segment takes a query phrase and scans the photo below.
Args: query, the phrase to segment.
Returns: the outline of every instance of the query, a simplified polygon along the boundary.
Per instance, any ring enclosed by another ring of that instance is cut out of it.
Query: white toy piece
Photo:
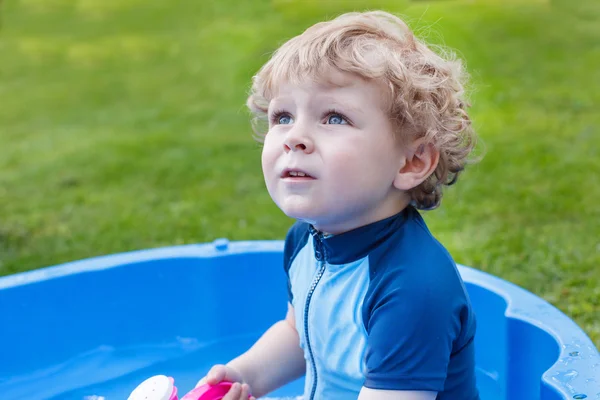
[[[132,392],[128,398],[128,400],[169,400],[173,398],[174,392],[174,384],[173,379],[163,375],[157,375],[147,379],[143,382]]]

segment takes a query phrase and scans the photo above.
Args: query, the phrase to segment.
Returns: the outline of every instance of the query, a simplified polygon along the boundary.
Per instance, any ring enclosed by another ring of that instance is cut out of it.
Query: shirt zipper
[[[311,228],[311,232],[315,239],[315,255],[320,264],[319,268],[307,295],[304,312],[304,325],[305,337],[313,374],[313,380],[311,392],[308,400],[313,400],[317,389],[317,371],[313,353],[309,338],[308,323],[308,314],[311,298],[316,288],[324,273],[326,265],[325,256],[322,244],[322,234]]]

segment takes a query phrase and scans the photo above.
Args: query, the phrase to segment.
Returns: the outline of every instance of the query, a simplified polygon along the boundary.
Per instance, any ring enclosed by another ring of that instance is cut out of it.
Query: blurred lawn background
[[[571,316],[600,346],[600,112],[600,2],[596,0],[461,0],[428,1],[206,0],[9,0],[2,3],[0,51],[0,276],[102,254],[168,245],[203,242],[224,236],[232,240],[283,238],[291,221],[274,206],[265,190],[260,168],[260,146],[253,141],[244,102],[251,76],[278,45],[316,21],[347,11],[381,8],[407,16],[412,27],[427,40],[459,50],[472,74],[472,115],[487,152],[481,163],[469,169],[457,186],[448,190],[442,208],[425,215],[435,235],[450,249],[457,261],[505,278],[541,296]]]

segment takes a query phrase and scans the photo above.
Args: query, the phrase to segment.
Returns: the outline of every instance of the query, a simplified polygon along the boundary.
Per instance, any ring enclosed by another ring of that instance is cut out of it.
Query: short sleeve
[[[414,282],[406,282],[398,277],[388,277],[385,282],[380,284],[370,301],[366,326],[368,335],[365,359],[366,364],[365,381],[364,385],[369,388],[387,390],[406,390],[443,391],[454,342],[459,334],[461,326],[460,322],[461,296],[455,295],[451,288],[446,288],[441,284],[427,285],[428,278],[421,285]]]

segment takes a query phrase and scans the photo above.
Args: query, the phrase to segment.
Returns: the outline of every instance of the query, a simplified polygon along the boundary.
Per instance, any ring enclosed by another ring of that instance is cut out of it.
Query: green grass
[[[244,103],[250,78],[276,46],[318,20],[349,10],[383,8],[406,15],[420,34],[460,51],[473,77],[472,116],[487,151],[483,162],[469,169],[457,186],[448,191],[441,209],[425,214],[433,231],[449,248],[458,261],[505,278],[543,297],[568,314],[600,345],[600,153],[600,112],[600,3],[596,0],[446,1],[368,1],[328,2],[313,0],[234,1],[160,0],[10,0],[3,3],[0,48],[0,276],[96,255],[160,246],[209,241],[222,236],[233,240],[282,238],[291,222],[273,205],[264,187],[259,162],[260,147],[253,142]]]

